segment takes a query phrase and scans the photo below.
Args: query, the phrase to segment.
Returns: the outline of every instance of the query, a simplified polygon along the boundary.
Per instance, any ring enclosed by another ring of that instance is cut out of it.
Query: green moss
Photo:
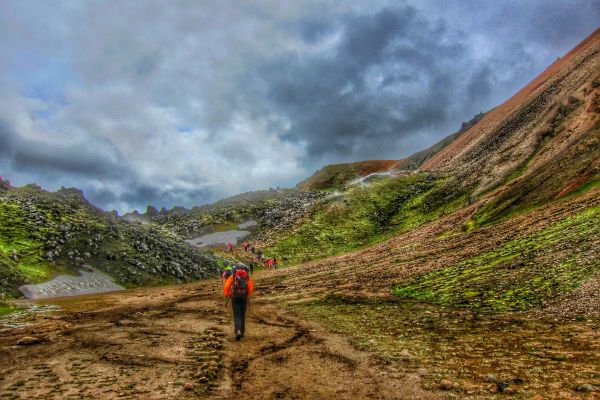
[[[454,265],[418,277],[406,284],[401,285],[393,289],[395,295],[432,301],[438,304],[500,311],[511,310],[525,310],[538,305],[545,300],[573,290],[589,277],[600,270],[600,262],[592,244],[595,238],[600,237],[600,207],[594,207],[555,223],[549,227],[529,236],[512,240],[492,250]]]
[[[2,317],[12,313],[20,310],[20,308],[4,303],[0,303],[0,317]]]
[[[571,195],[569,196],[574,196],[579,195],[593,189],[598,188],[600,187],[600,177],[583,185],[573,192],[569,194]]]
[[[0,214],[2,222],[0,225],[0,259],[3,264],[16,271],[27,280],[33,282],[40,282],[52,275],[52,269],[41,257],[43,246],[43,231],[37,230],[32,230],[25,218],[23,210],[16,204],[8,202],[0,202]]]

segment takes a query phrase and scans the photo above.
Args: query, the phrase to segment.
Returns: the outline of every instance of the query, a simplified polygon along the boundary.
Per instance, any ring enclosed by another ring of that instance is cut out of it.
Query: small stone
[[[407,349],[403,349],[399,354],[400,358],[405,361],[410,359],[411,358],[411,354],[410,353]]]
[[[41,341],[39,338],[35,337],[25,336],[17,341],[17,345],[27,346],[41,343]]]
[[[483,379],[485,382],[494,383],[498,382],[496,375],[490,373],[490,374],[485,375]]]
[[[450,390],[454,388],[454,387],[453,383],[447,380],[442,380],[440,383],[439,387],[443,390]]]
[[[577,387],[577,391],[582,392],[591,392],[595,390],[596,389],[593,385],[589,384],[582,384]]]
[[[192,391],[194,387],[194,384],[190,382],[188,382],[184,384],[184,390],[188,391]]]
[[[488,386],[488,390],[490,393],[494,393],[498,392],[498,385],[496,384],[492,384]]]
[[[561,384],[554,382],[549,384],[548,383],[548,388],[555,390],[561,389]]]
[[[504,395],[505,394],[508,395],[512,395],[516,393],[516,389],[512,387],[508,387],[503,390]]]

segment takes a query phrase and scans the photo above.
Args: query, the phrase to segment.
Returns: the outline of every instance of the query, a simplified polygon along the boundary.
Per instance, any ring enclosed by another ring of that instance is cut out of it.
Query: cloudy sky
[[[103,1],[85,0],[61,1],[0,0],[0,174],[16,185],[35,182],[52,191],[62,186],[79,186],[96,205],[122,212],[152,204],[158,206],[195,205],[244,191],[280,186],[289,188],[325,164],[368,159],[398,159],[431,144],[454,131],[471,116],[499,104],[596,29],[600,20],[600,0],[459,1],[331,1],[293,0],[170,1],[156,0]]]

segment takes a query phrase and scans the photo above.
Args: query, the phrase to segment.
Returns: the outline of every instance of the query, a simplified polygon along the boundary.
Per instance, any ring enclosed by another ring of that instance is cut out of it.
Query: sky
[[[164,207],[199,205],[242,192],[273,187],[291,187],[326,164],[373,159],[400,159],[426,147],[459,129],[462,122],[501,103],[599,27],[600,0],[457,1],[301,1],[89,0],[60,1],[0,0],[0,175],[16,186],[35,182],[50,191],[63,187],[80,187],[91,202],[107,210],[145,210],[147,204]]]

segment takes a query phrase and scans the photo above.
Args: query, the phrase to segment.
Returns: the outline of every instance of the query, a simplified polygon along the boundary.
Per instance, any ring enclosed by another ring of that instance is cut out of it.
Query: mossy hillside
[[[600,205],[561,220],[538,232],[526,237],[512,240],[497,248],[454,265],[417,277],[412,281],[394,288],[393,292],[399,296],[431,301],[440,305],[466,307],[471,309],[497,311],[524,310],[540,305],[544,301],[573,290],[592,275],[600,271],[600,260],[597,253],[597,247],[600,242]]]
[[[33,230],[28,222],[26,213],[17,203],[9,202],[0,202],[0,218],[2,222],[0,226],[0,280],[3,287],[10,286],[15,287],[28,282],[36,283],[52,278],[60,268],[52,265],[43,258],[44,238],[48,231],[47,227],[41,226]]]
[[[265,249],[265,254],[278,256],[288,265],[333,255],[349,251],[384,240],[396,233],[413,229],[442,215],[453,211],[463,205],[467,193],[449,177],[435,177],[429,174],[411,174],[391,178],[376,180],[364,187],[355,186],[315,208],[312,213],[292,232],[279,238],[275,244]]]
[[[167,283],[201,278],[216,273],[216,266],[213,259],[184,243],[174,235],[155,226],[146,226],[120,222],[112,215],[94,207],[85,200],[80,192],[72,189],[52,193],[33,187],[8,189],[0,197],[0,213],[2,217],[0,227],[0,290],[16,295],[16,288],[25,283],[35,283],[47,280],[60,273],[75,273],[80,266],[87,264],[106,272],[122,284],[129,286]]]
[[[0,319],[4,316],[20,310],[20,308],[13,305],[4,300],[4,299],[0,298]]]

